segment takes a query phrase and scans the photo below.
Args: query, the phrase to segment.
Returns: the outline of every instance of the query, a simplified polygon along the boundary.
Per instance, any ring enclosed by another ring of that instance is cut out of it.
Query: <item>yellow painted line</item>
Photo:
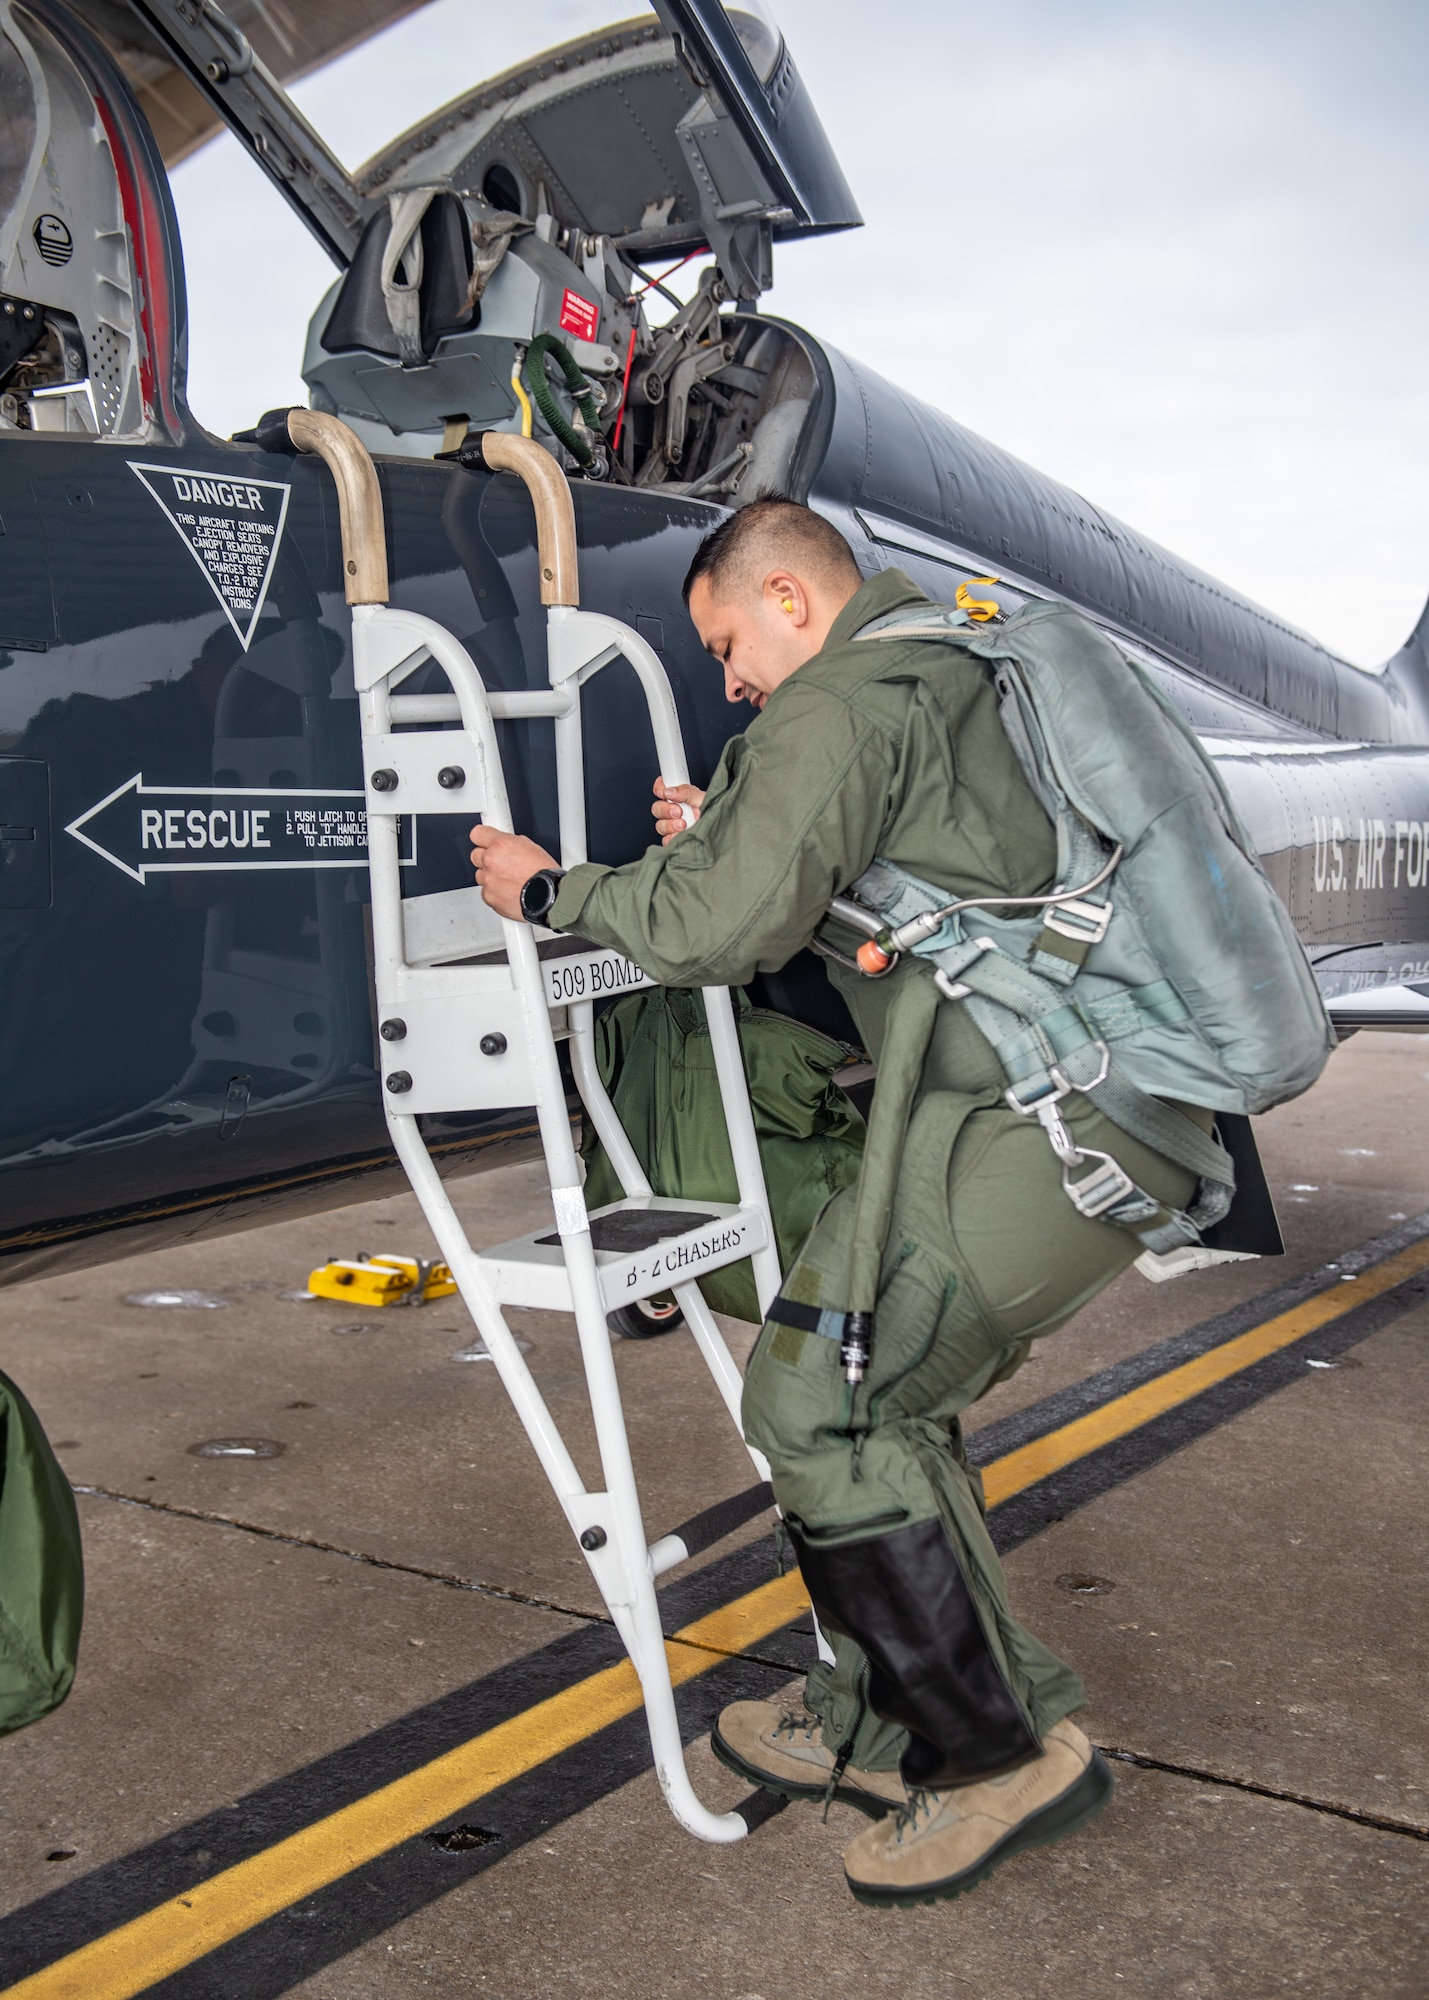
[[[1262,1324],[999,1459],[983,1470],[987,1506],[993,1507],[1050,1475],[1334,1320],[1429,1267],[1428,1238]]]
[[[130,2000],[271,1917],[638,1710],[642,1700],[635,1671],[627,1660],[584,1680],[242,1862],[3,1990],[6,2000]],[[1429,1267],[1429,1238],[1342,1283],[983,1468],[991,1507]],[[667,1645],[672,1682],[680,1686],[785,1626],[808,1608],[799,1573],[792,1571],[681,1629]]]
[[[253,1927],[640,1708],[641,1695],[635,1671],[627,1660],[584,1680],[193,1888],[4,1990],[11,2000],[129,2000]],[[672,1680],[677,1686],[720,1664],[731,1653],[785,1626],[808,1606],[796,1571],[685,1627],[667,1645]]]

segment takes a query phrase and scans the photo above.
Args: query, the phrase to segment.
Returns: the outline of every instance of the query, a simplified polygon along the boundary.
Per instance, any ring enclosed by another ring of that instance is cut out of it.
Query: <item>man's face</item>
[[[733,704],[745,700],[758,710],[785,679],[821,649],[828,623],[811,615],[809,592],[801,581],[784,572],[774,572],[759,591],[716,597],[704,576],[697,579],[690,593],[689,612],[704,647],[723,667],[726,698]]]

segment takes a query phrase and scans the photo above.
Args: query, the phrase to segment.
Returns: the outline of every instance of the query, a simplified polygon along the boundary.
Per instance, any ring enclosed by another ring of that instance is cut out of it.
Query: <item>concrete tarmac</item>
[[[1429,1748],[1423,1705],[1429,1390],[1429,1285],[1387,1291],[1376,1308],[1353,1306],[1355,1248],[1392,1232],[1429,1233],[1429,1040],[1362,1034],[1343,1048],[1314,1092],[1256,1127],[1289,1247],[1283,1260],[1230,1265],[1157,1287],[1129,1273],[973,1412],[973,1442],[1217,1316],[1266,1317],[1247,1304],[1300,1279],[1313,1294],[1344,1285],[1344,1314],[1290,1350],[1274,1382],[1038,1520],[1006,1557],[1015,1606],[1087,1681],[1086,1730],[1116,1759],[1117,1797],[1094,1827],[1059,1847],[1018,1858],[961,1901],[902,1914],[861,1909],[844,1889],[838,1851],[865,1822],[847,1808],[789,1807],[731,1848],[704,1847],[675,1827],[649,1768],[638,1716],[471,1806],[458,1852],[413,1839],[145,1985],[117,1972],[46,1986],[44,1968],[343,1804],[618,1659],[597,1595],[488,1362],[458,1359],[475,1337],[457,1302],[378,1312],[286,1297],[328,1253],[429,1248],[413,1201],[403,1197],[16,1288],[0,1302],[0,1362],[33,1400],[80,1492],[90,1592],[80,1674],[65,1707],[0,1745],[0,1979],[38,1996],[149,1991],[177,2000],[551,1995],[577,2000],[793,2000],[886,1993],[907,2000],[1328,1995],[1420,2000],[1429,1992]],[[652,1534],[751,1483],[751,1468],[686,1335],[618,1345],[617,1361]],[[671,1578],[672,1628],[774,1575],[768,1515]],[[597,1476],[572,1326],[559,1315],[512,1316],[585,1475]],[[812,1642],[805,1622],[686,1687],[692,1729],[732,1696],[791,1687]],[[499,1242],[549,1215],[540,1170],[521,1167],[457,1184],[457,1204],[476,1243]],[[697,1739],[689,1760],[698,1791],[715,1807],[746,1796]],[[193,1455],[192,1446],[222,1437],[271,1440],[282,1452],[247,1461]],[[163,1292],[208,1294],[209,1306],[126,1303]],[[742,1358],[755,1330],[725,1323]]]

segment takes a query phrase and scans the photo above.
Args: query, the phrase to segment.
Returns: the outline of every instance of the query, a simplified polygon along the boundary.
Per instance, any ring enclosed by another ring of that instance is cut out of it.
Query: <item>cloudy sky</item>
[[[867,220],[860,233],[783,249],[767,308],[806,326],[1363,663],[1384,658],[1414,625],[1429,588],[1429,129],[1421,103],[1429,68],[1429,7],[1416,0],[1005,0],[973,7],[965,0],[776,0],[776,10]],[[173,176],[190,275],[192,399],[199,418],[225,435],[279,403],[306,400],[298,371],[307,317],[334,276],[331,264],[230,139],[217,140]],[[433,0],[404,22],[296,89],[305,112],[350,165],[441,101],[522,56],[638,8],[594,0],[524,0],[519,11],[472,0]]]

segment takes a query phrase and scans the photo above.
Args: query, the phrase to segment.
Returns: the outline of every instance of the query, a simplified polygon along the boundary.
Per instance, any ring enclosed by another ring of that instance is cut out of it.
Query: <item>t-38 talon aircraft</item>
[[[1429,1025],[1429,619],[1381,670],[1359,670],[805,332],[759,312],[777,243],[859,225],[857,210],[784,41],[757,0],[670,0],[466,90],[349,174],[278,84],[406,10],[390,2],[281,9],[239,0],[0,0],[0,1274],[8,1281],[349,1201],[396,1185],[375,1030],[363,761],[336,494],[327,466],[293,451],[281,416],[229,441],[207,434],[188,410],[183,259],[164,166],[225,122],[333,257],[335,282],[315,310],[302,367],[313,410],[341,418],[376,458],[394,603],[457,634],[488,688],[508,698],[547,687],[542,565],[527,491],[483,456],[480,433],[532,436],[570,483],[585,605],[633,628],[667,670],[695,778],[709,772],[731,721],[683,611],[678,588],[695,543],[728,509],[776,487],[811,502],[847,535],[866,573],[897,564],[940,600],[992,572],[1005,610],[1032,596],[1069,599],[1144,663],[1216,755],[1343,1029]],[[644,848],[655,753],[636,674],[616,665],[582,696],[591,854],[619,862]],[[489,950],[500,934],[470,886],[465,811],[411,814],[400,829],[409,959],[434,964]],[[498,729],[515,824],[554,845],[557,784],[548,723],[513,699]],[[534,1146],[530,1113],[488,1110],[428,1117],[424,1136],[443,1173],[467,1172]],[[835,1028],[840,1016],[817,967],[798,962],[768,983],[771,1004]],[[696,292],[662,327],[649,322],[650,266],[711,252]],[[407,696],[452,700],[434,659],[406,681]]]

